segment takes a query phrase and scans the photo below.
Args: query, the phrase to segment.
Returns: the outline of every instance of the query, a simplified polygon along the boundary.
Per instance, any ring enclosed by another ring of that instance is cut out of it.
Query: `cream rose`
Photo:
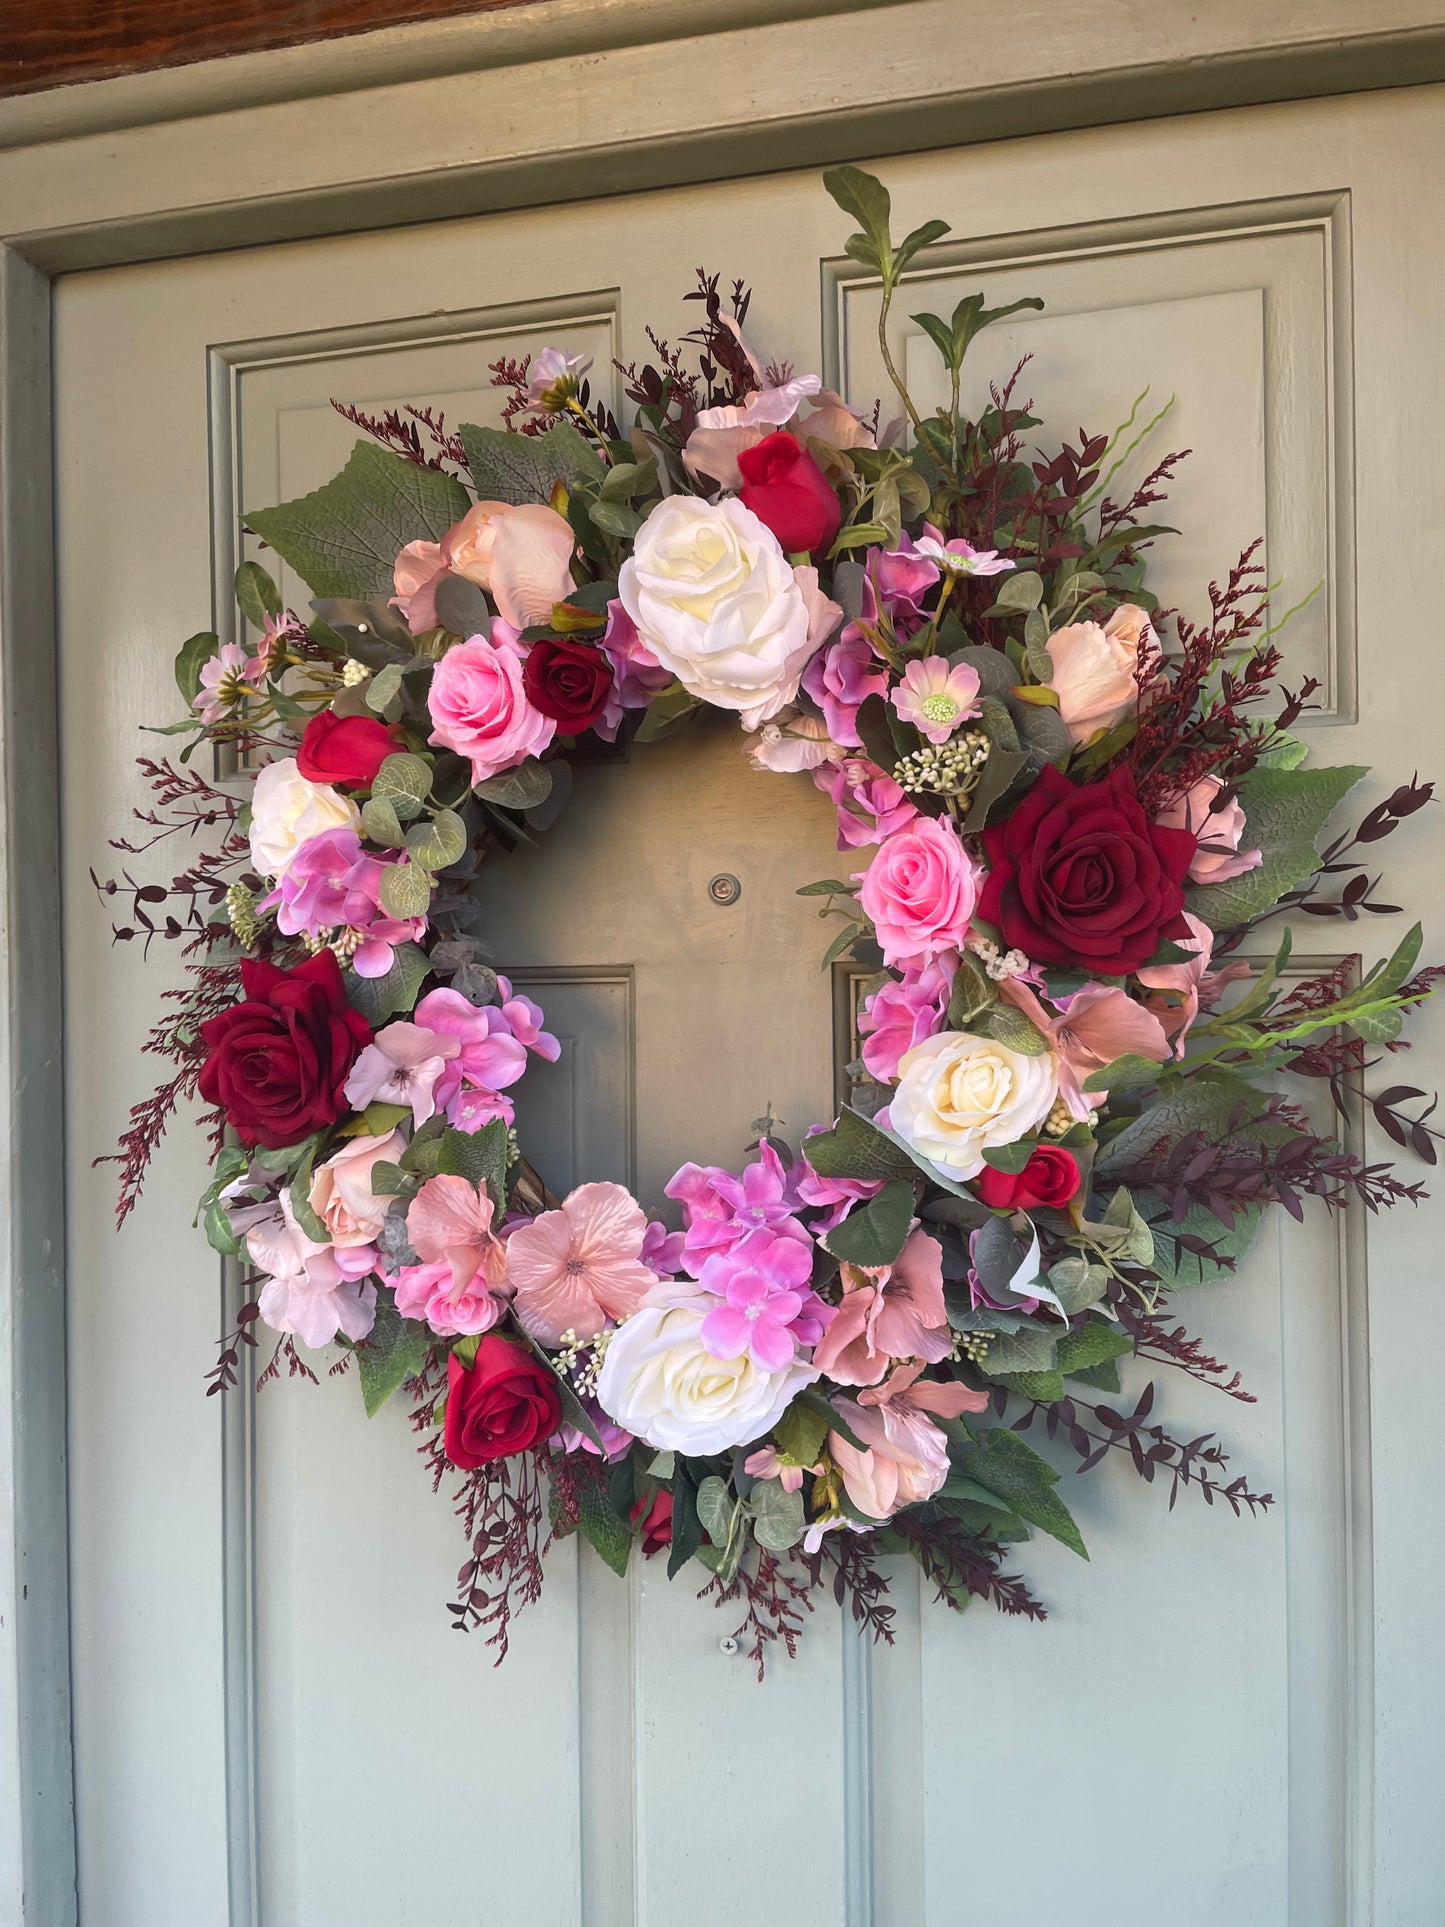
[[[398,1130],[382,1136],[366,1135],[346,1140],[341,1148],[314,1172],[307,1195],[310,1206],[326,1227],[333,1244],[342,1247],[374,1243],[381,1234],[392,1195],[375,1195],[372,1190],[372,1171],[377,1162],[397,1163],[407,1141]]]
[[[1075,744],[1081,744],[1118,723],[1134,708],[1138,694],[1135,673],[1141,648],[1154,637],[1147,613],[1133,604],[1122,604],[1104,625],[1088,621],[1067,625],[1048,640],[1047,648],[1053,663],[1052,686],[1058,698],[1060,714]]]
[[[252,794],[251,855],[258,871],[273,879],[284,875],[302,844],[327,831],[345,827],[361,833],[361,818],[355,803],[328,785],[316,784],[301,776],[295,758],[283,758],[267,764],[257,775]]]
[[[750,730],[782,710],[795,696],[804,666],[837,621],[836,607],[818,592],[815,571],[793,571],[773,533],[736,498],[714,504],[678,494],[659,504],[638,532],[633,556],[621,567],[618,592],[644,643],[689,692],[715,706],[739,711]]]
[[[961,1178],[974,1178],[985,1166],[984,1150],[1014,1143],[1043,1122],[1056,1102],[1058,1084],[1055,1060],[1051,1052],[1027,1056],[983,1035],[943,1031],[917,1045],[899,1060],[900,1081],[888,1107],[892,1128],[940,1168]]]
[[[794,1363],[775,1373],[762,1370],[748,1354],[725,1360],[713,1358],[700,1339],[703,1320],[720,1301],[684,1282],[655,1288],[617,1329],[608,1344],[597,1385],[597,1398],[604,1412],[618,1424],[653,1446],[705,1457],[760,1438],[772,1428],[799,1389],[819,1378],[819,1371],[797,1354]]]

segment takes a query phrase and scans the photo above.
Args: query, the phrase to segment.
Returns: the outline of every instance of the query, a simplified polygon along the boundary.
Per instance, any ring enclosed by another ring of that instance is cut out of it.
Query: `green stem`
[[[891,280],[885,279],[879,319],[878,332],[880,351],[885,368],[894,387],[902,401],[917,433],[921,438],[923,423],[894,364],[887,338],[887,321],[895,287]]]

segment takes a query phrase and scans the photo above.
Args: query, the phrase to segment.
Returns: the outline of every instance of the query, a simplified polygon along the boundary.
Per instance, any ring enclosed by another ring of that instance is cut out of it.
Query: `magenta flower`
[[[816,1172],[807,1158],[807,1138],[805,1138],[802,1155],[792,1174],[795,1192],[800,1204],[827,1212],[827,1216],[813,1221],[814,1234],[821,1235],[834,1228],[844,1218],[855,1203],[871,1198],[882,1188],[882,1180],[825,1177]],[[815,1135],[825,1127],[814,1126],[807,1136]]]
[[[684,1164],[664,1188],[666,1195],[683,1203],[685,1227],[683,1266],[693,1277],[699,1276],[699,1267],[711,1254],[730,1251],[754,1230],[768,1229],[811,1245],[811,1240],[796,1216],[797,1201],[787,1172],[776,1152],[765,1141],[758,1159],[737,1176],[718,1167],[701,1167],[693,1163]]]
[[[860,747],[856,718],[860,705],[870,694],[886,694],[889,676],[865,638],[852,626],[837,641],[812,657],[803,672],[802,687],[823,710],[829,739],[845,747]]]
[[[828,762],[814,772],[815,785],[829,794],[838,812],[838,849],[845,850],[873,845],[912,822],[920,812],[893,777],[864,757],[849,757],[841,762]]]
[[[524,995],[514,992],[510,979],[499,975],[497,980],[500,1009],[514,1036],[528,1049],[551,1062],[557,1061],[560,1055],[560,1043],[556,1037],[542,1029],[544,1014],[539,1005]]]
[[[416,1007],[415,1020],[426,1029],[458,1039],[459,1051],[445,1064],[435,1086],[435,1101],[454,1121],[470,1129],[504,1112],[500,1104],[476,1103],[476,1097],[492,1101],[524,1074],[528,1047],[553,1061],[561,1051],[558,1041],[540,1028],[543,1013],[529,998],[514,996],[506,979],[497,980],[504,1003],[476,1008],[459,992],[445,987],[429,992]]]
[[[862,1060],[870,1076],[883,1083],[896,1081],[901,1056],[943,1028],[957,964],[957,952],[945,951],[924,965],[909,965],[900,981],[889,981],[863,1003],[858,1016],[858,1030],[863,1039]]]
[[[759,1229],[748,1234],[735,1248],[709,1256],[701,1268],[700,1287],[723,1300],[704,1316],[699,1334],[706,1350],[718,1360],[748,1356],[764,1371],[780,1372],[796,1361],[798,1345],[816,1345],[833,1314],[811,1290],[812,1245]]]
[[[385,913],[380,902],[380,885],[388,863],[363,851],[357,832],[345,826],[321,832],[300,845],[273,893],[260,906],[277,908],[277,926],[284,934],[318,938],[335,929],[353,931],[359,939],[350,958],[358,976],[375,978],[391,969],[395,944],[418,940],[427,929],[426,917],[396,920]]]
[[[660,1276],[675,1277],[683,1263],[684,1236],[681,1232],[671,1232],[665,1223],[653,1220],[646,1226],[641,1253],[641,1261]]]
[[[900,683],[891,691],[890,700],[902,719],[914,724],[930,743],[944,744],[965,720],[978,714],[980,681],[977,671],[965,664],[951,666],[945,657],[932,656],[910,662]]]

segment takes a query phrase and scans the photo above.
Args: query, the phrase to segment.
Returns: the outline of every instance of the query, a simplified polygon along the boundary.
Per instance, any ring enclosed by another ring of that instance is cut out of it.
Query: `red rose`
[[[629,1514],[630,1521],[639,1528],[645,1556],[650,1557],[671,1543],[672,1533],[673,1493],[665,1488],[659,1488],[649,1507],[644,1499],[639,1499],[631,1508]]]
[[[242,1141],[275,1149],[294,1145],[317,1130],[332,1125],[350,1110],[343,1088],[359,1051],[372,1041],[367,1022],[347,1005],[337,956],[327,948],[289,972],[262,960],[244,960],[239,967],[246,999],[202,1024],[201,1033],[209,1053],[199,1075],[199,1092],[208,1103],[221,1109]]]
[[[402,747],[396,732],[375,718],[367,716],[340,716],[329,709],[318,712],[307,725],[295,757],[300,774],[310,782],[336,785],[346,788],[369,788],[383,762]]]
[[[1124,975],[1144,965],[1165,939],[1188,936],[1182,885],[1198,841],[1190,832],[1151,824],[1138,801],[1131,772],[1121,767],[1100,783],[1078,788],[1050,765],[1005,822],[982,831],[990,868],[979,902],[979,916],[1001,928],[1006,945],[1020,949],[1036,962],[1084,968],[1099,975]]]
[[[738,455],[738,467],[744,479],[738,499],[773,532],[783,549],[788,553],[811,552],[829,545],[837,534],[843,516],[838,496],[814,458],[788,432],[777,431]]]
[[[524,663],[523,681],[526,698],[538,712],[556,722],[562,734],[578,734],[594,725],[601,716],[614,685],[611,666],[599,649],[567,640],[542,640],[533,644]]]
[[[561,1402],[555,1375],[521,1346],[493,1332],[482,1337],[472,1369],[464,1367],[453,1351],[448,1358],[448,1393],[443,1441],[447,1458],[458,1468],[469,1469],[524,1450],[549,1436],[561,1422]]]
[[[1040,1143],[1021,1172],[1012,1174],[987,1166],[974,1183],[977,1194],[984,1203],[994,1208],[1023,1209],[1046,1205],[1060,1210],[1071,1201],[1080,1189],[1080,1173],[1076,1158],[1066,1149],[1056,1144]]]

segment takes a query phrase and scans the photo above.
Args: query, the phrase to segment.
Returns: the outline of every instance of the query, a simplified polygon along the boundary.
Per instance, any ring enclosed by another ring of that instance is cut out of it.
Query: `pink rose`
[[[448,568],[490,592],[502,619],[517,630],[549,620],[554,603],[566,599],[575,586],[569,569],[576,539],[565,518],[547,504],[512,505],[485,500],[475,505],[442,539],[442,556]]]
[[[1058,698],[1061,716],[1075,744],[1082,744],[1123,720],[1134,709],[1138,696],[1135,674],[1142,646],[1153,643],[1153,630],[1144,611],[1126,603],[1116,610],[1104,626],[1089,620],[1068,625],[1050,638],[1047,647],[1053,663],[1052,686]]]
[[[326,1227],[333,1244],[341,1247],[373,1244],[380,1235],[392,1194],[377,1195],[372,1192],[372,1168],[379,1162],[396,1164],[407,1144],[399,1130],[383,1136],[366,1135],[349,1139],[312,1175],[307,1202]]]
[[[1241,852],[1238,847],[1246,826],[1245,812],[1234,797],[1220,808],[1214,808],[1215,800],[1226,787],[1219,778],[1207,774],[1155,816],[1156,823],[1167,828],[1188,829],[1199,841],[1187,873],[1188,880],[1197,884],[1221,882],[1238,876],[1262,864],[1262,850],[1257,848]]]
[[[917,823],[884,839],[866,873],[855,873],[862,907],[874,925],[878,941],[890,966],[930,961],[944,951],[961,949],[976,905],[980,873],[952,828],[936,818],[920,818]]]
[[[532,707],[524,694],[522,658],[512,640],[491,641],[476,637],[447,651],[433,674],[427,702],[433,723],[432,740],[471,760],[473,783],[479,783],[548,747],[555,732],[555,723]]]

